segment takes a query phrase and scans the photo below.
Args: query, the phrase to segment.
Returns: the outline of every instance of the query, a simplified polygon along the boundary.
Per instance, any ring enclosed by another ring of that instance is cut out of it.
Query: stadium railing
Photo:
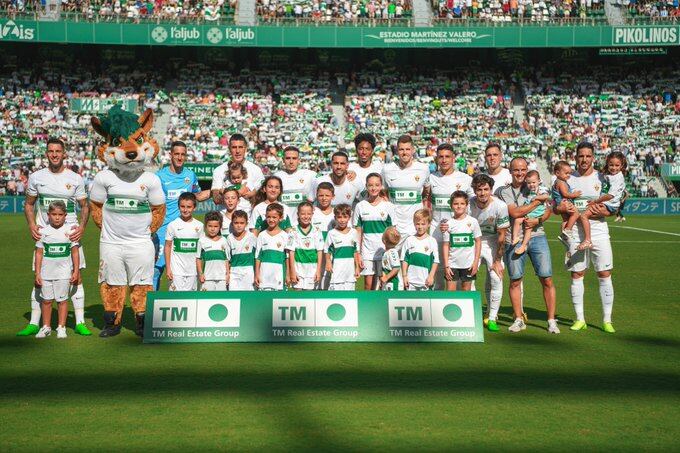
[[[205,24],[210,25],[234,25],[234,15],[223,16],[215,20],[209,20],[204,17],[198,16],[176,16],[156,15],[133,17],[129,17],[124,14],[91,14],[79,12],[61,12],[59,16],[61,21],[82,22],[109,23],[157,24],[171,22],[176,24],[199,25]],[[36,11],[23,11],[7,10],[0,9],[0,17],[5,17],[15,20],[42,20],[41,13]]]
[[[606,16],[593,16],[584,18],[576,17],[552,17],[547,20],[542,19],[538,20],[533,20],[529,17],[518,18],[514,16],[511,21],[495,21],[487,19],[475,18],[433,18],[433,24],[440,26],[449,26],[472,27],[478,26],[491,27],[537,26],[555,25],[562,26],[585,26],[604,25],[608,24]]]
[[[258,25],[265,25],[290,26],[376,26],[405,26],[410,27],[413,23],[413,17],[394,18],[382,19],[363,17],[346,20],[343,18],[331,18],[331,20],[327,20],[326,17],[319,18],[305,17],[277,17],[271,18],[258,16]]]

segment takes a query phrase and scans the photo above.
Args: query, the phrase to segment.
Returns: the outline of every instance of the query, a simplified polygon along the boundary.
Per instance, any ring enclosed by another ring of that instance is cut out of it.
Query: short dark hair
[[[437,147],[436,152],[438,155],[439,151],[446,150],[450,151],[454,154],[454,150],[452,145],[448,143],[443,143]]]
[[[400,136],[397,141],[397,145],[403,143],[413,144],[413,140],[411,136],[406,134]]]
[[[531,170],[527,172],[526,177],[526,178],[536,176],[540,179],[540,173],[536,170]]]
[[[190,192],[182,192],[178,198],[178,206],[181,201],[189,200],[193,202],[194,208],[197,204],[197,200],[196,195]]]
[[[238,133],[234,133],[236,134],[231,135],[228,142],[230,146],[233,142],[238,141],[242,141],[247,144],[248,143],[246,137],[242,134]]]
[[[351,216],[351,214],[352,210],[350,205],[346,204],[338,204],[340,205],[335,206],[333,210],[335,216],[342,215],[346,215]]]
[[[218,221],[220,225],[220,229],[222,227],[223,219],[222,215],[219,212],[215,211],[211,211],[207,213],[206,213],[204,218],[204,222],[206,226],[208,222],[213,221]]]
[[[232,221],[237,218],[241,218],[248,222],[248,215],[245,211],[241,210],[237,210],[232,213]]]
[[[272,203],[268,205],[266,209],[266,213],[268,213],[272,211],[276,211],[282,219],[284,216],[284,209],[282,205],[278,203]]]
[[[452,193],[449,202],[450,205],[455,199],[460,198],[464,199],[467,205],[469,199],[468,195],[465,191],[457,190]]]
[[[369,133],[359,133],[354,139],[355,148],[358,149],[359,145],[363,142],[368,142],[371,146],[372,149],[375,149],[376,145],[376,139],[374,135]]]
[[[495,181],[492,177],[486,174],[481,174],[481,173],[474,176],[471,183],[473,190],[488,183],[490,189],[493,189]]]
[[[560,160],[562,161],[559,161],[554,165],[553,172],[554,173],[561,170],[561,169],[566,168],[572,169],[570,164],[566,161]]]
[[[300,151],[298,147],[290,145],[290,146],[285,147],[283,151],[284,154],[289,151],[293,151],[298,153],[299,156],[300,152]]]
[[[182,147],[186,149],[187,149],[187,146],[183,141],[179,140],[174,140],[176,141],[172,141],[170,145],[170,151],[171,151],[176,147]]]
[[[297,212],[299,213],[300,208],[305,207],[309,207],[313,210],[312,211],[314,210],[314,206],[312,202],[308,201],[304,201],[298,205],[297,208]]]
[[[318,190],[322,189],[331,191],[334,195],[335,191],[334,185],[329,182],[325,181],[320,183],[319,183],[317,187],[317,192],[318,194]]]
[[[65,145],[64,141],[59,138],[55,137],[49,137],[47,141],[46,142],[46,147],[47,147],[51,144],[56,144],[60,146],[61,146],[62,150],[65,150]]]
[[[247,170],[243,164],[242,163],[233,162],[233,161],[228,163],[228,175],[230,176],[232,172],[237,171],[241,171],[242,174],[244,178],[247,178],[248,174]]]
[[[333,153],[331,157],[331,160],[336,157],[343,157],[347,160],[349,160],[349,158],[348,154],[343,151],[337,151]]]
[[[595,150],[595,146],[591,143],[587,141],[582,141],[577,145],[576,150],[576,152],[577,156],[578,154],[581,149],[590,149],[593,154]]]
[[[499,143],[495,142],[489,142],[486,146],[484,152],[485,155],[487,151],[492,148],[498,148],[502,153],[502,149]]]

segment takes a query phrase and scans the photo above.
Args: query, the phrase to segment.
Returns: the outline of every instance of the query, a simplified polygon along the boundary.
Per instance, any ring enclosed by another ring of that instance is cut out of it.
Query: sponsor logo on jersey
[[[147,188],[146,185],[142,184],[140,186],[141,191],[144,191],[142,192],[146,191]]]

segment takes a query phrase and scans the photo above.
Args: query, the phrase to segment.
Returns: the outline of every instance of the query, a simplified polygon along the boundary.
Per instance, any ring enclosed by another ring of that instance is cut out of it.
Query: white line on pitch
[[[676,236],[680,237],[680,233],[676,233],[656,230],[633,227],[628,226],[616,225],[609,224],[609,227],[625,229],[638,231],[669,235]],[[561,222],[554,220],[549,220],[549,222],[554,223],[561,223]]]
[[[657,241],[649,240],[610,240],[611,243],[642,243],[675,244],[680,244],[680,241],[669,241],[661,240]],[[550,239],[547,241],[552,242],[559,242],[558,240],[554,239]]]

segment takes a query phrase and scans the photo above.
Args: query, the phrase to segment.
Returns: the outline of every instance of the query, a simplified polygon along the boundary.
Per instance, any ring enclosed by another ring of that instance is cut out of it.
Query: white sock
[[[487,281],[490,283],[490,289],[488,294],[489,308],[489,319],[496,320],[501,303],[502,296],[503,286],[502,280],[497,276],[495,272],[492,271],[488,273]]]
[[[34,287],[30,295],[31,302],[31,311],[30,324],[39,325],[40,320],[41,316],[41,307],[39,303],[36,298],[36,290]]]
[[[74,308],[76,324],[80,324],[85,322],[84,315],[84,292],[83,285],[79,284],[76,291],[71,298]]]
[[[611,276],[604,278],[598,278],[599,282],[599,288],[600,294],[603,310],[603,322],[610,323],[611,321],[614,299],[614,290],[611,278]]]
[[[576,315],[578,321],[585,321],[584,310],[584,287],[583,278],[578,279],[572,279],[571,286],[571,293],[572,301]]]

